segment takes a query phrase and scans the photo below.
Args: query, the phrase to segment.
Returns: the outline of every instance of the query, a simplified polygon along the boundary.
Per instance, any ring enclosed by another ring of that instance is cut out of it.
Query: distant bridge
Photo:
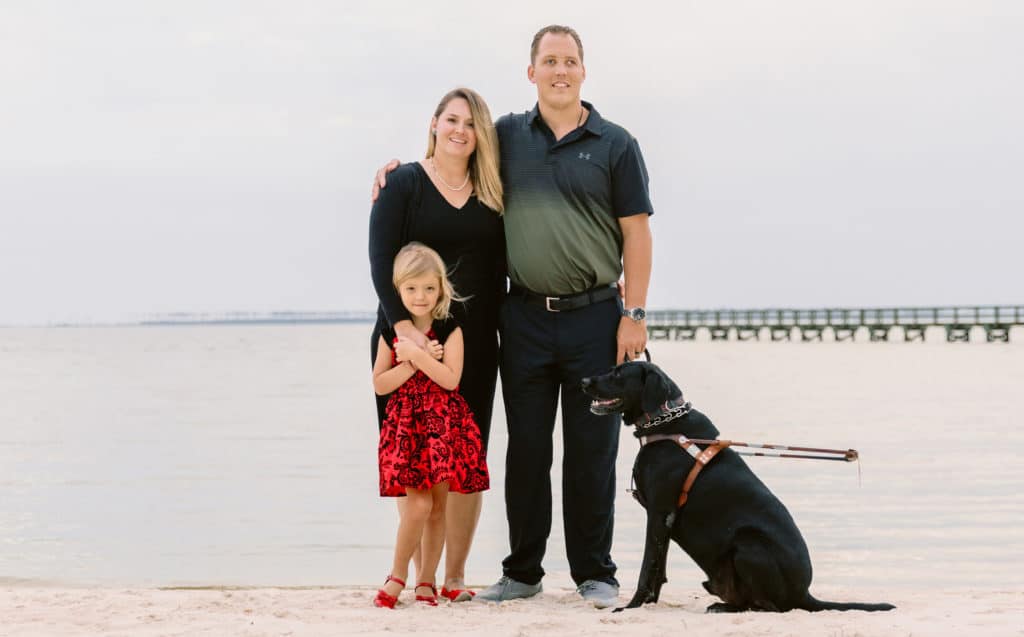
[[[905,341],[924,341],[926,329],[933,327],[943,328],[948,342],[968,342],[973,328],[983,330],[987,342],[1009,342],[1011,327],[1024,325],[1024,305],[1011,306],[962,306],[895,308],[837,309],[669,310],[651,310],[647,317],[649,338],[653,340],[694,340],[699,329],[707,330],[712,340],[727,340],[731,337],[741,340],[760,339],[763,332],[773,341],[792,340],[795,332],[802,341],[821,341],[826,331],[830,331],[836,341],[854,340],[859,331],[865,332],[870,341],[888,341],[891,335],[901,333]]]
[[[337,311],[333,312],[321,311],[285,311],[263,312],[234,311],[230,312],[200,313],[179,312],[156,315],[144,318],[139,323],[143,325],[255,324],[311,323],[365,323],[375,321],[377,316],[375,311]]]

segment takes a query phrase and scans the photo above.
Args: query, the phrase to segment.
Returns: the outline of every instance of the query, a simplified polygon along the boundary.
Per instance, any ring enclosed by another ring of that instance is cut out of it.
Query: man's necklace
[[[430,161],[431,167],[434,173],[441,182],[449,189],[453,191],[460,191],[464,189],[468,183],[470,178],[470,171],[467,170],[467,173],[465,179],[461,185],[457,187],[450,185],[441,175],[435,165],[433,156],[431,156]]]

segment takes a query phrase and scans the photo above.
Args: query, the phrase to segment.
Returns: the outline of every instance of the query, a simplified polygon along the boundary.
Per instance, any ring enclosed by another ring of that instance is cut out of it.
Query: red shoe
[[[381,608],[395,609],[394,608],[398,601],[398,596],[393,596],[385,592],[383,588],[378,590],[377,594],[373,601],[374,606]],[[385,580],[385,584],[391,581],[393,581],[399,584],[404,588],[406,586],[406,582],[390,574]]]
[[[455,589],[449,590],[443,586],[440,595],[448,599],[452,602],[459,602],[470,601],[476,594],[474,591],[466,589]]]
[[[437,606],[437,589],[433,583],[423,582],[416,585],[416,588],[425,587],[429,587],[433,594],[429,596],[423,595],[416,595],[415,600],[430,606]]]

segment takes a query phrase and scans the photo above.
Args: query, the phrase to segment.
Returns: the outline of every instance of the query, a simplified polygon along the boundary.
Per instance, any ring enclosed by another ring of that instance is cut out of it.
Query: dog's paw
[[[730,613],[743,612],[745,609],[723,602],[719,602],[709,605],[706,609],[706,613]]]

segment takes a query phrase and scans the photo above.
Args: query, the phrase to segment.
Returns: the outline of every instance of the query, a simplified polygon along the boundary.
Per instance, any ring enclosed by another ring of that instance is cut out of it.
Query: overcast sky
[[[0,6],[0,324],[73,320],[117,320],[170,311],[367,310],[375,306],[366,257],[369,184],[376,167],[392,157],[413,161],[423,155],[430,113],[443,92],[459,84],[481,91],[495,115],[532,108],[536,92],[525,76],[531,35],[546,23],[572,24],[583,36],[587,74],[583,97],[638,138],[651,175],[655,253],[649,308],[797,307],[1024,303],[1024,204],[1024,2],[859,0],[516,3],[427,2],[77,1],[4,0]]]

